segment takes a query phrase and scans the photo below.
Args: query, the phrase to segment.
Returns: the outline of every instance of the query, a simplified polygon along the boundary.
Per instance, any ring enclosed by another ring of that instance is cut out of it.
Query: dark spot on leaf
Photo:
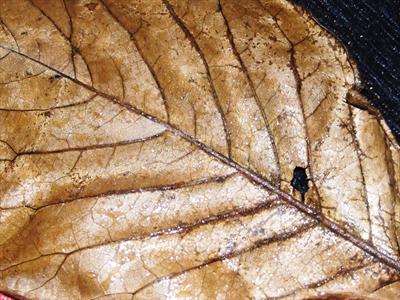
[[[90,11],[94,11],[96,8],[98,4],[96,3],[89,3],[85,5]]]
[[[42,114],[43,115],[46,117],[50,117],[52,113],[50,112],[52,111],[47,111]]]
[[[61,78],[62,76],[58,74],[52,76],[48,79],[51,81],[53,81],[53,80]]]
[[[306,173],[306,169],[302,167],[296,166],[293,172],[293,177],[291,181],[291,186],[296,190],[300,192],[302,199],[303,203],[304,201],[305,195],[309,188],[308,186],[308,182],[309,180]]]
[[[274,36],[270,36],[268,37],[271,41],[276,42],[277,40],[278,39]]]

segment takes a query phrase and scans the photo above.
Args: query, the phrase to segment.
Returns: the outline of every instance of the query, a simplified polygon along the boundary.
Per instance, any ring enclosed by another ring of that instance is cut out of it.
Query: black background
[[[357,63],[364,86],[363,93],[375,107],[380,110],[398,141],[400,142],[400,0],[292,0],[307,9],[319,23],[341,40]]]

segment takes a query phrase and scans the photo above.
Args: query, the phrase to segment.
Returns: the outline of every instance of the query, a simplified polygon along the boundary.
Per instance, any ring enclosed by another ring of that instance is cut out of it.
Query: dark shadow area
[[[357,63],[364,86],[362,93],[381,112],[398,141],[400,143],[400,0],[292,0],[296,3],[306,8],[320,24],[325,27],[344,43],[350,54]]]

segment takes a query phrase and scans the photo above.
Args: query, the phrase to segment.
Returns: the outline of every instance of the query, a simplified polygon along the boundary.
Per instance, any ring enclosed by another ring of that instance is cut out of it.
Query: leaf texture
[[[374,299],[395,299],[399,293],[400,150],[380,115],[356,92],[359,85],[357,70],[342,45],[301,9],[284,0],[146,0],[54,0],[0,1],[0,291],[33,299],[312,299],[316,297],[370,297]],[[290,184],[296,165],[307,169],[310,187],[303,201]]]

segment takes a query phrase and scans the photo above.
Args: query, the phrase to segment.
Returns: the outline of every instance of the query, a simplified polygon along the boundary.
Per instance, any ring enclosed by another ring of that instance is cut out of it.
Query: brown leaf
[[[399,214],[400,150],[379,114],[357,94],[358,80],[357,73],[343,46],[299,8],[284,0],[179,0],[104,0],[0,1],[0,291],[33,299],[266,299],[363,299],[395,299],[399,294]],[[298,191],[291,187],[295,166],[306,168],[309,189],[303,203]]]

